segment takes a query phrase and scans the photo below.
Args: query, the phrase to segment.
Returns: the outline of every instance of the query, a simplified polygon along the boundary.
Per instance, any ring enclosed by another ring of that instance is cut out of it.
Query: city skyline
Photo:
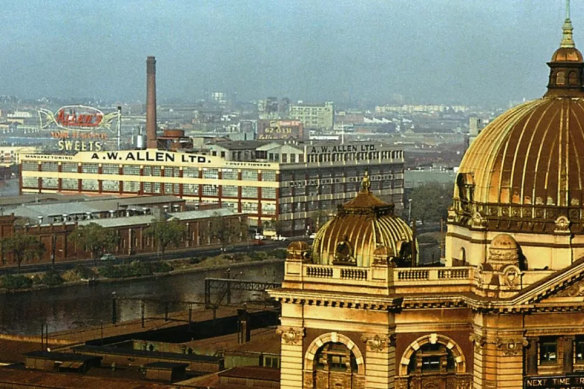
[[[355,4],[346,1],[240,2],[214,1],[200,2],[126,1],[119,4],[112,1],[75,3],[57,1],[49,9],[42,1],[7,2],[0,18],[4,27],[0,63],[2,69],[0,94],[36,98],[46,96],[65,98],[92,97],[122,101],[145,101],[144,74],[146,56],[155,55],[158,63],[158,93],[160,101],[179,99],[190,102],[212,91],[222,91],[235,95],[242,101],[270,96],[289,97],[293,100],[355,102],[365,100],[388,104],[396,94],[421,103],[474,104],[505,104],[510,100],[533,99],[544,94],[548,72],[546,64],[561,39],[561,25],[565,16],[564,2],[494,1],[487,8],[479,1],[454,1],[436,0],[431,2],[377,1]],[[580,10],[573,6],[574,37],[577,47],[584,36],[584,19]]]

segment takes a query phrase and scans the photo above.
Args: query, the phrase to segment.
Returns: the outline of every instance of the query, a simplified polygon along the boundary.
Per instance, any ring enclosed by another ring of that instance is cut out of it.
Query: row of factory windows
[[[182,184],[182,188],[184,196],[198,196],[200,189],[202,196],[219,196],[219,189],[221,189],[221,196],[237,198],[239,190],[241,189],[241,197],[246,198],[258,198],[261,188],[261,198],[268,199],[276,199],[276,188],[250,186],[218,185],[202,184]],[[79,191],[79,181],[81,181],[81,191],[99,191],[100,180],[102,192],[119,192],[121,181],[116,180],[76,179],[62,178],[60,188],[59,185],[59,179],[54,177],[43,177],[41,180],[41,188],[48,189],[71,191]],[[140,190],[141,182],[133,181],[123,181],[123,191],[129,193],[139,193],[140,191],[146,194],[161,194],[163,185],[165,194],[180,194],[180,184],[176,183],[142,182],[142,190]],[[39,182],[37,177],[24,176],[23,179],[23,188],[38,188]]]
[[[280,189],[280,193],[281,197],[296,196],[311,196],[331,194],[336,194],[348,192],[352,195],[359,190],[361,186],[361,182],[348,182],[346,183],[312,185],[308,185],[294,188],[284,187]],[[392,181],[380,181],[371,183],[371,190],[375,192],[387,189],[395,189],[403,187],[403,180],[394,180]]]
[[[106,164],[101,165],[101,174],[120,175],[150,176],[179,177],[182,169],[182,177],[199,178],[199,167],[183,167],[185,168],[173,167],[126,165],[122,166],[120,171],[120,165]],[[221,179],[232,180],[239,180],[239,171],[234,169],[202,168],[202,178],[218,179],[221,172]],[[258,170],[243,169],[241,172],[241,180],[250,181],[257,181],[260,177]],[[94,174],[98,174],[100,166],[97,164],[81,164],[81,173]],[[59,165],[55,162],[42,162],[40,171],[59,172]],[[61,172],[74,173],[79,172],[77,163],[61,163]],[[276,181],[276,172],[273,170],[262,170],[261,174],[261,181]],[[22,171],[38,171],[38,163],[34,162],[23,162]]]
[[[341,153],[330,153],[308,154],[308,162],[314,163],[319,162],[327,162],[350,161],[379,160],[377,159],[398,159],[403,158],[403,151],[374,151],[370,152],[363,152]]]

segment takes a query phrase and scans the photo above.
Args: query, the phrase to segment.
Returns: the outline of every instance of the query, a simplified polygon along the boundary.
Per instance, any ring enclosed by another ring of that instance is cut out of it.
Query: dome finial
[[[570,19],[570,0],[566,0],[566,19]]]
[[[563,35],[560,47],[565,48],[574,48],[575,46],[572,33],[573,31],[573,27],[571,23],[570,14],[570,0],[566,0],[566,18],[562,27],[563,31]]]
[[[364,176],[362,180],[361,187],[361,192],[370,192],[371,183],[369,178],[368,171],[369,170],[365,170],[365,172]]]

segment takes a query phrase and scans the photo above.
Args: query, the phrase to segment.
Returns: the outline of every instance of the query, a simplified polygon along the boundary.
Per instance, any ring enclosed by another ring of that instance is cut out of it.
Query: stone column
[[[565,336],[560,339],[563,341],[563,365],[564,373],[573,373],[573,352],[574,336]]]
[[[280,367],[281,371],[280,380],[280,389],[303,389],[303,352],[302,347],[304,335],[304,328],[298,327],[290,327],[282,325],[276,332],[281,335],[281,354]]]
[[[480,338],[480,343],[483,347],[475,347],[474,360],[473,385],[473,389],[485,389],[506,388],[523,389],[523,350],[527,343],[522,336],[509,334],[505,336],[495,337],[488,336]]]
[[[537,354],[538,348],[538,337],[529,337],[528,340],[528,347],[526,351],[527,353],[527,367],[526,371],[527,375],[537,375],[537,366],[538,358]]]
[[[371,334],[366,335],[362,338],[366,343],[366,388],[391,389],[395,388],[395,377],[397,373],[395,370],[395,335],[391,334]]]

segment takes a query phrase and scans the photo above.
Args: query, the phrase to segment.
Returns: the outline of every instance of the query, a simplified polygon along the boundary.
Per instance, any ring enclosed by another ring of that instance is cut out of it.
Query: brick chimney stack
[[[146,61],[147,65],[147,91],[146,114],[146,125],[147,147],[149,149],[157,149],[157,137],[156,133],[157,129],[156,104],[156,62],[155,57],[149,56]]]

